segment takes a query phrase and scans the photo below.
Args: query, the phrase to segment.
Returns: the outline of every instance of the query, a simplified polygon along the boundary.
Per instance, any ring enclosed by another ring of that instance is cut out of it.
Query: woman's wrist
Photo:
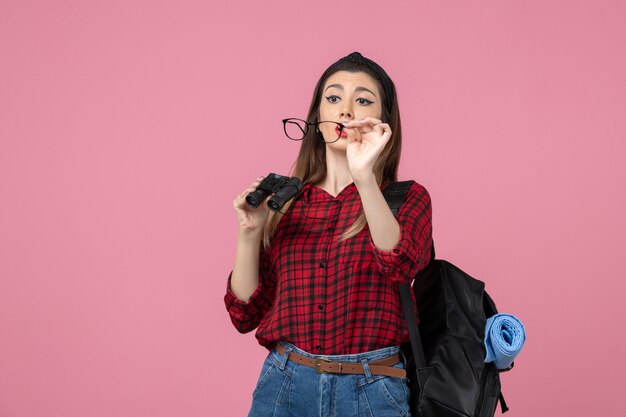
[[[238,236],[239,240],[256,242],[261,240],[263,235],[263,230],[262,228],[258,229],[245,229],[241,228],[240,227]]]
[[[373,172],[361,173],[363,174],[352,175],[352,178],[356,187],[359,188],[364,188],[372,186],[378,187],[377,183],[376,178]]]

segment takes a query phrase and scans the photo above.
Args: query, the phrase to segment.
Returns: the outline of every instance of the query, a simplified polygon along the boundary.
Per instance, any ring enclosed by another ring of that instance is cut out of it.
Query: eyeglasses
[[[332,143],[337,141],[341,137],[344,127],[341,123],[330,121],[320,121],[308,122],[304,120],[296,118],[282,119],[285,134],[289,139],[297,141],[304,139],[308,132],[309,126],[315,126],[317,137],[325,143]],[[320,125],[324,126],[326,130],[330,131],[332,129],[337,133],[337,137],[333,140],[325,140],[324,137],[319,128]]]

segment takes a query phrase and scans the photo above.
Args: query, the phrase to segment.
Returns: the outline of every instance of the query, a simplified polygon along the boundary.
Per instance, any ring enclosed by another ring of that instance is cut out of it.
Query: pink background
[[[297,8],[296,2],[122,1],[2,1],[0,8],[0,417],[134,417],[246,415],[265,352],[252,334],[240,335],[231,324],[223,303],[226,279],[234,260],[237,223],[231,200],[257,177],[272,171],[286,174],[300,146],[283,138],[280,119],[305,116],[315,83],[328,64],[356,49],[385,67],[398,88],[405,139],[400,179],[415,179],[427,187],[433,200],[434,234],[438,254],[486,282],[501,311],[516,314],[525,323],[529,337],[513,372],[503,375],[503,391],[511,408],[507,416],[623,416],[622,386],[625,375],[623,302],[626,239],[625,158],[625,3],[618,1],[533,1],[433,2],[315,1]]]

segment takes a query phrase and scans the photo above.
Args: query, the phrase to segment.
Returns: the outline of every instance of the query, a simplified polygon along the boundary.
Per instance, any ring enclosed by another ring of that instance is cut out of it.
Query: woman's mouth
[[[347,133],[345,129],[341,129],[341,135],[340,132],[340,127],[338,126],[337,125],[335,130],[338,135],[340,134],[340,137],[346,138],[347,137]]]

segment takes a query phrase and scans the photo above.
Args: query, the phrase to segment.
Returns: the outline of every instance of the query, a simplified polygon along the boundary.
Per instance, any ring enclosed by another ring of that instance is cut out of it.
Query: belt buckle
[[[325,362],[328,362],[322,359],[316,359],[315,362],[315,369],[318,374],[319,374],[328,373],[320,368],[323,360]]]

